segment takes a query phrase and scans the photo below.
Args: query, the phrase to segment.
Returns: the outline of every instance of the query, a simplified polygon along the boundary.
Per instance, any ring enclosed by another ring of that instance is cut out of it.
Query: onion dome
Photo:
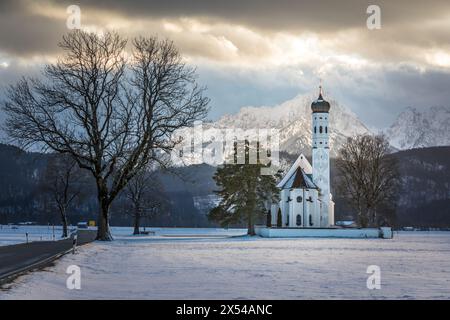
[[[312,102],[311,107],[313,113],[328,113],[330,109],[330,103],[325,100],[324,99],[322,95],[322,86],[320,86],[320,91],[319,96],[316,100]]]

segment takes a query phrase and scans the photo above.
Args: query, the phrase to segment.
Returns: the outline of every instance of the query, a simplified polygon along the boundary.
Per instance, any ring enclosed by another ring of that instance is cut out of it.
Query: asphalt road
[[[66,240],[52,241],[41,241],[5,246],[0,246],[0,283],[6,276],[8,278],[16,273],[20,273],[40,266],[40,263],[47,263],[53,258],[63,254],[72,248],[72,239],[64,239]],[[79,230],[77,239],[78,245],[82,245],[91,242],[95,240],[96,231],[92,230]]]

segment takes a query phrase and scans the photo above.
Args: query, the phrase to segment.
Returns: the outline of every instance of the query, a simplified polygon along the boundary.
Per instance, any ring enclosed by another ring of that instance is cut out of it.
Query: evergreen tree
[[[276,180],[277,176],[267,175],[261,175],[261,170],[264,166],[259,160],[260,152],[268,152],[260,149],[257,144],[257,163],[253,164],[249,163],[249,144],[247,140],[245,143],[245,159],[244,164],[238,164],[235,145],[234,163],[220,166],[213,177],[219,189],[216,193],[222,198],[219,205],[211,210],[208,216],[210,220],[218,222],[224,227],[234,224],[240,223],[245,221],[248,227],[248,235],[255,235],[254,224],[258,218],[263,216],[266,210],[265,204],[271,201],[276,201],[278,196],[278,190],[276,187]]]
[[[271,221],[272,219],[270,207],[267,212],[266,219],[266,226],[270,228],[272,226],[272,222]]]
[[[278,209],[277,218],[277,227],[280,228],[282,227],[282,216],[281,209]]]

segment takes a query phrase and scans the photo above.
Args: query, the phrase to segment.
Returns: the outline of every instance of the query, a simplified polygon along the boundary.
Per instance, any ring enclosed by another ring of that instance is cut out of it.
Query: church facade
[[[329,136],[330,132],[329,121],[330,104],[323,98],[321,86],[319,96],[311,105],[312,115],[312,166],[303,154],[300,155],[277,186],[280,190],[280,201],[276,204],[272,204],[271,209],[271,225],[283,228],[329,228],[334,226],[334,204],[330,190],[330,181]]]

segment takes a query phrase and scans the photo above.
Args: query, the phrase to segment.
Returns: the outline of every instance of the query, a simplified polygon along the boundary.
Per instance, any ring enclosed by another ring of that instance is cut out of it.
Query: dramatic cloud
[[[182,52],[188,63],[198,66],[200,82],[208,86],[213,105],[211,117],[216,118],[225,113],[237,111],[243,105],[265,105],[277,103],[302,93],[310,93],[316,89],[319,78],[323,79],[328,93],[350,107],[371,126],[380,127],[387,126],[401,110],[408,106],[423,108],[433,105],[448,105],[450,96],[445,89],[450,85],[450,0],[424,0],[369,1],[359,0],[291,1],[249,0],[243,1],[185,0],[147,1],[98,0],[60,1],[3,0],[0,6],[0,85],[32,72],[40,65],[55,58],[58,54],[57,42],[66,31],[67,7],[74,4],[80,6],[82,27],[93,31],[116,30],[126,36],[157,34],[172,39]],[[381,7],[381,30],[369,30],[366,26],[367,8],[372,3]]]

